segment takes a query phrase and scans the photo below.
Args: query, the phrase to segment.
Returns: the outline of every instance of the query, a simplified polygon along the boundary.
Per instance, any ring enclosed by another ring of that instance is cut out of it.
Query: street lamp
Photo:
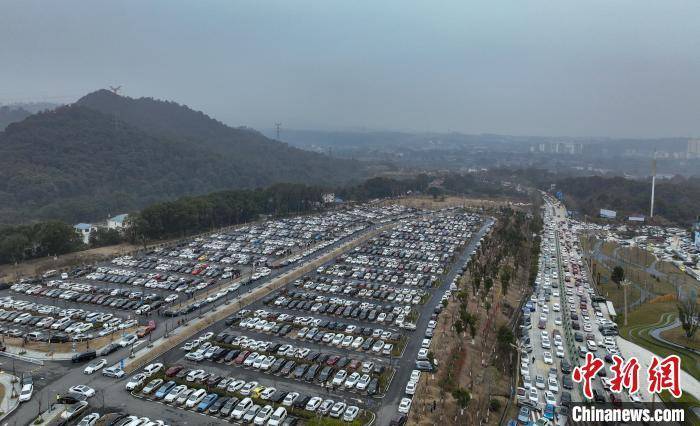
[[[620,284],[621,285],[623,289],[624,303],[624,325],[627,326],[628,322],[628,307],[627,294],[627,290],[628,286],[632,283],[626,278],[625,277]]]

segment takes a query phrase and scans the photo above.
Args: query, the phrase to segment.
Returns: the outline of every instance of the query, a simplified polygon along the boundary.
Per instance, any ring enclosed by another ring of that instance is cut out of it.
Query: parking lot
[[[422,370],[430,371],[435,367],[426,360],[432,331],[443,300],[450,297],[450,286],[487,228],[480,217],[454,210],[429,212],[399,221],[398,225],[344,253],[313,271],[243,308],[238,313],[157,360],[163,367],[163,376],[141,382],[134,390],[136,396],[163,403],[169,392],[175,389],[197,393],[197,401],[183,408],[235,420],[269,414],[285,406],[288,415],[302,420],[317,416],[364,423],[376,415],[383,425],[410,408],[410,383],[415,384]],[[150,392],[142,392],[151,380],[163,380],[150,387]],[[156,396],[161,386],[167,386]]]
[[[408,213],[406,208],[361,206],[344,210],[315,215],[266,221],[230,229],[133,256],[120,256],[102,264],[85,266],[60,274],[50,271],[42,277],[25,280],[0,293],[4,311],[0,312],[0,332],[10,337],[26,337],[29,342],[43,342],[47,345],[33,345],[49,351],[48,343],[84,342],[136,329],[137,325],[146,326],[150,320],[165,322],[169,318],[199,314],[208,305],[233,296],[242,285],[251,285],[278,270],[291,267],[311,255],[376,225]],[[177,325],[177,321],[169,321],[170,329]]]
[[[45,276],[23,281],[0,293],[0,331],[9,350],[34,353],[65,354],[61,359],[86,351],[96,350],[96,356],[107,356],[109,366],[126,357],[128,351],[177,327],[299,265],[303,265],[305,260],[332,249],[380,226],[413,214],[412,210],[399,206],[361,205],[314,215],[259,222],[202,236],[170,246],[130,256],[122,256],[100,264],[84,266],[64,273],[49,271]],[[21,408],[13,416],[24,418],[30,415]]]

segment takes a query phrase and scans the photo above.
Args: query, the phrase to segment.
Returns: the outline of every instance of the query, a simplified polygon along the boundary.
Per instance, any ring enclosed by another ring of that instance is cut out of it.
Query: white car
[[[319,407],[323,401],[324,400],[320,397],[312,397],[307,403],[305,407],[305,410],[311,412],[315,412]]]
[[[89,364],[89,365],[85,367],[84,372],[86,374],[92,374],[101,369],[107,364],[107,360],[103,358]]]
[[[557,401],[555,395],[551,392],[550,391],[546,391],[545,394],[545,400],[546,404],[548,404],[555,405],[556,407]]]
[[[556,349],[556,356],[559,358],[564,358],[565,354],[563,349],[561,346],[557,346]]]
[[[272,387],[269,387],[260,393],[260,398],[263,400],[270,400],[273,395],[276,391],[276,388]]]
[[[402,398],[399,405],[398,410],[399,413],[408,414],[410,410],[412,402],[412,399],[408,398]]]
[[[188,408],[192,408],[199,404],[206,396],[207,394],[206,390],[202,389],[197,389],[199,390],[194,391],[188,398],[185,403],[185,407]]]
[[[360,410],[357,406],[348,406],[343,415],[343,421],[348,422],[353,422],[356,418]],[[410,403],[409,401],[409,407],[408,407],[410,410]]]
[[[135,375],[127,382],[127,383],[125,387],[127,391],[132,391],[137,387],[141,385],[145,382],[146,377],[144,373],[140,373]]]
[[[405,389],[405,393],[408,395],[414,395],[416,390],[417,385],[416,382],[410,381],[409,381],[406,386]]]
[[[85,385],[77,385],[70,388],[69,389],[70,392],[79,394],[83,395],[88,398],[93,397],[95,394],[95,389]]]
[[[537,389],[534,387],[530,387],[528,394],[528,398],[532,404],[538,404],[539,402],[539,395]]]
[[[76,426],[94,426],[97,421],[101,416],[99,413],[92,413],[83,417],[80,421]]]
[[[559,391],[559,385],[557,380],[556,377],[554,377],[550,376],[548,380],[548,390],[553,393],[558,393]]]
[[[143,371],[146,376],[149,377],[161,370],[163,368],[163,364],[161,363],[152,363],[145,367]]]
[[[231,417],[239,421],[245,414],[254,404],[252,398],[246,397],[238,403],[231,413]]]
[[[253,424],[260,426],[265,425],[272,415],[274,410],[273,406],[265,405],[257,414],[254,419]]]
[[[186,391],[187,391],[188,387],[185,385],[178,385],[169,391],[167,395],[163,398],[164,402],[168,403],[172,403]]]
[[[137,335],[131,334],[127,334],[117,343],[122,347],[126,347],[135,343],[138,339]]]
[[[298,398],[299,398],[300,394],[296,392],[292,392],[288,394],[287,394],[282,402],[282,405],[287,407],[291,407]]]
[[[543,360],[545,364],[553,364],[553,361],[551,352],[547,351],[544,351],[543,354]]]
[[[28,383],[24,385],[23,385],[20,392],[19,398],[19,402],[24,402],[28,401],[32,398],[33,392],[33,385],[32,383]]]
[[[257,387],[259,383],[255,381],[252,381],[247,383],[240,389],[239,393],[244,396],[250,396],[251,393],[254,388]]]

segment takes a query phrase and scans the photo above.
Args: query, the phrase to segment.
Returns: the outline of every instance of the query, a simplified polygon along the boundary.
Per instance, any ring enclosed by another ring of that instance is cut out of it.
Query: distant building
[[[128,214],[122,214],[112,217],[107,220],[107,228],[110,229],[115,229],[119,230],[123,229],[126,223],[126,219],[128,218]]]
[[[89,244],[89,240],[90,234],[94,229],[96,229],[92,224],[84,223],[79,223],[74,225],[74,228],[79,235],[80,235],[82,240],[85,244]]]
[[[692,158],[696,158],[700,157],[700,139],[693,139],[688,141],[687,153],[688,157]]]
[[[335,194],[333,193],[326,193],[322,195],[322,199],[323,203],[333,203],[335,200]]]
[[[643,222],[645,221],[645,217],[641,215],[636,215],[638,216],[629,216],[628,219],[629,221],[634,222]]]
[[[615,219],[616,217],[616,212],[611,210],[604,209],[600,209],[600,211],[599,216],[602,218],[611,219]]]
[[[693,228],[694,244],[697,249],[700,249],[700,218],[699,216]]]

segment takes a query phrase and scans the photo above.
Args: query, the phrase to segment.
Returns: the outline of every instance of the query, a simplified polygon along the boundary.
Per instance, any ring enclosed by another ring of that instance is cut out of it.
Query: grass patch
[[[676,344],[692,348],[700,351],[700,343],[697,338],[697,335],[690,340],[686,338],[684,330],[680,326],[675,328],[665,331],[661,333],[661,337]]]
[[[694,377],[700,377],[700,356],[697,355],[690,351],[668,346],[654,339],[650,334],[651,330],[665,324],[672,322],[675,317],[676,309],[675,303],[671,302],[664,303],[643,304],[636,310],[629,313],[628,320],[628,326],[622,326],[620,329],[620,336],[647,349],[660,356],[667,356],[673,354],[678,355],[681,359],[681,363],[682,369],[686,371]]]

